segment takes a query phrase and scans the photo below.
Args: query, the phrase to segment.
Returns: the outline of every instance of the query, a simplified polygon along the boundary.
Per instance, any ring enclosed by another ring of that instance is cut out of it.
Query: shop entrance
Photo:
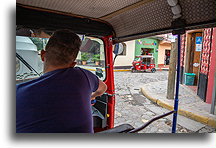
[[[185,59],[185,69],[184,73],[194,73],[195,75],[195,77],[193,76],[190,77],[194,77],[194,82],[192,86],[190,85],[187,86],[190,88],[197,93],[198,93],[198,87],[200,75],[200,71],[201,57],[202,47],[203,39],[202,35],[203,36],[202,30],[194,30],[189,32],[188,32],[186,40],[186,44]],[[186,83],[185,76],[186,75],[181,75],[183,76],[184,84]]]
[[[170,50],[165,50],[165,60],[164,58],[165,62],[164,60],[164,65],[169,65],[170,63]]]
[[[141,55],[153,55],[154,51],[154,49],[150,48],[141,48]]]
[[[194,85],[197,86],[198,81],[199,77],[200,63],[201,54],[202,46],[202,33],[200,32],[195,32],[197,33],[192,33],[191,36],[191,45],[189,65],[189,71],[187,72],[196,74],[194,81]]]

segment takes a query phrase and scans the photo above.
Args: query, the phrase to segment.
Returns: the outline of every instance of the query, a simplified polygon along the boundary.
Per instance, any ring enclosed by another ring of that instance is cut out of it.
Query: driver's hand
[[[96,99],[92,99],[91,102],[92,107],[96,102]]]

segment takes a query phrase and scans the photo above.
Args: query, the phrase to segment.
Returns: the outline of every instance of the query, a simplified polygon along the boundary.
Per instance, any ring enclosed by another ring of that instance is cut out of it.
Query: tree
[[[37,50],[39,51],[44,49],[48,41],[48,39],[46,38],[40,38],[34,37],[30,37],[30,38],[35,45],[37,46]]]

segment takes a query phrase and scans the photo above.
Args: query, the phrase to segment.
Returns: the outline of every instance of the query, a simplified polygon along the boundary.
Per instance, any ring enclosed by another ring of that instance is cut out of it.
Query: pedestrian
[[[107,87],[98,77],[91,72],[82,68],[74,67],[76,64],[75,60],[79,51],[81,44],[80,38],[74,33],[68,30],[58,30],[50,38],[44,50],[41,51],[41,57],[44,64],[44,74],[40,77],[36,79],[23,83],[17,85],[16,94],[16,132],[19,133],[93,133],[93,127],[91,111],[91,99],[101,95],[106,91]]]

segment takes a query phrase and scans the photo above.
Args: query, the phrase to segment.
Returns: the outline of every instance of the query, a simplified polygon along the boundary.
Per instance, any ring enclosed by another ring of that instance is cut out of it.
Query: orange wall
[[[159,44],[158,51],[158,64],[164,64],[165,52],[165,50],[171,50],[171,44],[167,43],[162,43],[164,44]]]

